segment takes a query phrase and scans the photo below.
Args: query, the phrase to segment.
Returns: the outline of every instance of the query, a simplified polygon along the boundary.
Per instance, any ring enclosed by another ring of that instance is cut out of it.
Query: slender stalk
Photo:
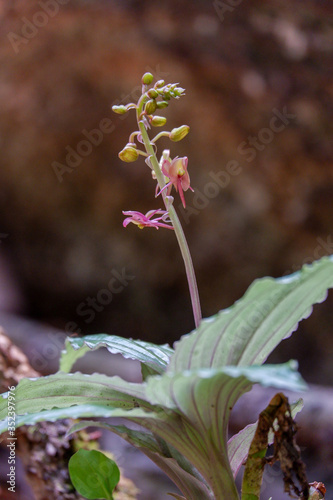
[[[188,245],[180,221],[172,203],[167,195],[166,190],[162,191],[163,200],[169,215],[169,217],[174,229],[178,242],[184,262],[189,288],[193,312],[195,324],[196,327],[198,327],[202,319],[200,302],[197,284],[192,260]],[[141,117],[143,106],[146,100],[144,94],[138,102],[137,113],[137,119],[143,141],[161,191],[165,186],[165,180],[155,153],[153,145],[150,139],[144,123]]]
[[[163,131],[159,133],[151,140],[151,143],[155,143],[159,138],[164,137],[168,137],[169,135],[169,133],[165,131]]]

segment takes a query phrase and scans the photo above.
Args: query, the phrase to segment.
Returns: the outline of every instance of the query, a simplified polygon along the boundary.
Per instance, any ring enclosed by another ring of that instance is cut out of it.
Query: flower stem
[[[197,284],[192,260],[188,245],[180,222],[178,216],[172,203],[167,195],[166,190],[165,189],[162,193],[163,200],[176,235],[184,262],[189,288],[195,324],[196,327],[198,327],[202,319],[200,302]],[[165,186],[164,176],[159,165],[155,152],[144,123],[141,119],[140,116],[144,102],[144,99],[141,98],[138,104],[137,113],[137,119],[143,141],[158,182],[161,191]]]

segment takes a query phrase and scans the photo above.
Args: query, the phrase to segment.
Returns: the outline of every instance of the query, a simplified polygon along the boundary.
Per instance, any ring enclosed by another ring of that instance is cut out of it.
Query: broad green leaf
[[[273,387],[286,390],[295,391],[304,391],[308,388],[298,371],[298,363],[296,360],[292,360],[286,363],[271,365],[233,366],[227,366],[222,369],[228,375],[235,378],[241,375],[245,376],[250,381],[254,383],[258,383],[262,386],[267,387]]]
[[[201,481],[181,468],[178,463],[174,458],[163,457],[159,454],[147,452],[146,454],[150,459],[156,463],[159,468],[165,472],[185,496],[185,497],[173,495],[176,498],[190,500],[215,500],[213,495],[203,478]]]
[[[59,363],[59,370],[65,373],[69,373],[77,360],[84,356],[88,352],[90,351],[89,347],[83,344],[79,349],[74,349],[71,343],[72,338],[67,337],[65,343],[65,348],[61,351],[61,355]],[[103,346],[100,346],[95,348],[97,349]]]
[[[158,436],[167,442],[169,449],[175,448],[171,457],[167,457],[162,454],[153,452],[147,449],[142,451],[152,460],[171,478],[188,500],[213,500],[214,497],[202,473],[202,471],[208,475],[210,460],[215,458],[210,457],[204,447],[204,441],[197,431],[186,418],[170,410],[163,412],[159,411],[147,413],[143,416],[136,417],[136,410],[130,410],[127,417],[131,420],[151,431],[155,437]],[[239,497],[229,497],[228,500],[233,500]],[[185,461],[189,466],[184,466]]]
[[[167,371],[172,372],[179,372],[187,369],[218,368],[229,365],[244,366],[263,363],[278,344],[296,330],[299,322],[310,315],[314,304],[321,302],[326,298],[328,289],[333,287],[333,256],[324,258],[309,265],[303,266],[302,270],[291,275],[279,279],[267,278],[256,280],[241,299],[228,309],[220,311],[217,315],[202,321],[200,325],[195,331],[181,339],[176,345],[174,354],[170,360]]]
[[[80,374],[69,374],[59,373],[52,376],[37,379],[21,381],[16,390],[16,397],[18,414],[16,420],[17,427],[42,421],[65,418],[95,417],[102,416],[124,417],[144,427],[169,443],[181,454],[184,448],[187,452],[187,456],[200,455],[205,451],[195,443],[190,442],[187,436],[196,434],[188,422],[184,422],[172,413],[168,414],[161,409],[152,410],[151,405],[144,400],[144,385],[128,383],[116,377],[107,377],[99,375],[88,376]],[[192,483],[183,477],[191,474],[182,470],[174,457],[167,457],[163,459],[152,451],[152,459],[159,462],[173,479],[182,491],[187,493],[191,490],[198,492],[200,490],[202,499],[211,498],[203,493],[206,488],[200,481],[193,476]],[[7,403],[5,394],[0,398],[1,412],[6,416]],[[0,425],[1,432],[7,430],[7,422],[5,419]],[[196,494],[187,498],[200,498]],[[148,411],[136,407],[140,405]],[[115,389],[124,390],[124,394]],[[20,416],[20,412],[29,414]],[[60,405],[63,408],[53,408]],[[150,450],[146,454],[150,456]]]
[[[152,405],[159,405],[168,409],[177,410],[190,417],[192,422],[198,421],[203,422],[210,426],[211,421],[210,410],[204,402],[213,401],[225,403],[226,399],[219,391],[231,382],[234,387],[230,388],[232,392],[238,392],[237,400],[245,392],[251,388],[253,383],[260,383],[261,385],[296,391],[304,391],[307,387],[297,370],[299,364],[292,359],[289,363],[270,365],[238,366],[225,366],[219,369],[209,368],[194,370],[188,370],[181,373],[171,373],[167,372],[163,375],[150,378],[147,383],[146,396]],[[196,397],[202,401],[200,405],[200,418],[195,403]],[[238,383],[245,381],[245,385]],[[218,409],[217,405],[214,412]]]
[[[67,418],[116,417],[122,417],[141,425],[149,431],[134,431],[124,426],[116,426],[96,421],[83,421],[73,425],[68,433],[74,432],[90,426],[107,428],[125,439],[130,443],[139,448],[171,478],[188,499],[195,499],[208,500],[212,499],[211,493],[204,480],[189,461],[173,446],[169,443],[170,457],[164,456],[153,433],[175,445],[182,450],[186,450],[188,456],[199,453],[196,446],[188,440],[189,424],[185,425],[180,418],[171,412],[167,414],[163,411],[153,412],[147,412],[138,407],[131,410],[119,408],[113,408],[108,405],[90,403],[64,408],[55,408],[15,417],[17,427],[24,425],[33,425],[42,421],[54,421]],[[7,421],[0,422],[0,433],[7,430]]]
[[[43,410],[55,408],[64,408],[79,404],[87,404],[92,403],[127,409],[141,406],[149,409],[150,405],[145,400],[145,390],[143,385],[128,382],[116,376],[112,377],[98,374],[86,375],[81,373],[67,374],[59,372],[53,375],[32,379],[22,379],[15,390],[16,410],[17,415],[28,413],[35,413]],[[7,418],[7,402],[6,393],[0,397],[0,420]]]
[[[204,440],[186,418],[171,410],[164,410],[156,406],[154,411],[146,412],[138,408],[131,410],[114,409],[111,416],[118,417],[123,417],[142,426],[150,432],[154,439],[142,433],[135,437],[135,433],[128,433],[121,431],[124,439],[141,448],[143,452],[163,469],[175,483],[186,497],[190,500],[203,499],[201,500],[212,499],[211,493],[200,473],[195,466],[192,459],[196,456],[196,462],[200,464],[207,474],[210,467],[209,458],[204,448]],[[160,447],[156,436],[167,442],[171,457],[163,455],[164,451]],[[110,430],[119,434],[120,430],[110,426]],[[81,428],[74,426],[74,430]],[[98,416],[97,410],[95,416]],[[104,416],[108,416],[106,412]]]
[[[71,482],[79,494],[90,500],[100,499],[113,500],[112,492],[120,480],[120,472],[116,463],[101,452],[96,450],[89,450],[81,449],[70,458],[68,466]]]
[[[228,455],[233,475],[235,478],[238,472],[240,468],[245,461],[248,455],[249,449],[257,427],[257,422],[248,425],[236,434],[229,439],[228,444]],[[302,399],[299,399],[298,401],[290,405],[291,407],[291,413],[293,418],[301,411],[304,405]],[[274,433],[270,431],[268,440],[269,444],[272,444],[274,440]],[[258,408],[258,414],[260,411]]]
[[[60,363],[60,371],[69,372],[74,364],[78,359],[89,351],[98,349],[104,347],[112,354],[122,354],[123,358],[138,360],[152,370],[152,373],[163,373],[166,369],[170,357],[174,351],[169,345],[156,345],[152,343],[136,340],[126,339],[121,337],[104,334],[90,335],[82,337],[71,337],[66,340],[65,350],[62,353]]]
[[[157,408],[157,412],[150,411],[148,412],[135,406],[142,405],[147,411],[153,408],[141,398],[145,397],[142,391],[137,391],[138,387],[143,390],[143,384],[133,384],[123,381],[117,377],[106,377],[98,375],[98,383],[92,383],[95,376],[88,376],[80,374],[66,374],[60,373],[53,376],[30,380],[21,381],[16,390],[16,396],[18,412],[30,412],[25,415],[16,415],[16,426],[31,425],[41,421],[51,421],[66,418],[95,417],[124,417],[157,434],[160,438],[164,439],[178,450],[180,454],[177,458],[184,465],[186,459],[181,456],[181,450],[186,449],[188,457],[199,452],[197,445],[189,442],[190,425],[183,422],[171,412],[167,414],[161,409]],[[145,452],[150,458],[159,463],[184,493],[197,492],[187,498],[210,498],[205,485],[179,465],[176,459],[172,457],[164,457],[146,447]],[[102,380],[108,383],[106,402],[104,393],[101,397],[99,384]],[[122,396],[120,392],[110,390],[110,379],[113,387],[122,388],[131,394],[131,397],[126,393]],[[7,402],[5,396],[0,399],[1,411],[6,415]],[[0,432],[7,430],[7,421],[0,422]],[[80,388],[80,382],[87,381],[87,376],[91,385],[83,385],[82,394]],[[98,398],[85,395],[87,390],[92,392]],[[193,466],[187,461],[189,469]],[[78,406],[65,407],[73,404]],[[63,408],[53,408],[57,405]],[[200,453],[204,452],[200,448]],[[200,490],[200,495],[196,493]]]
[[[70,434],[92,426],[107,429],[115,433],[139,449],[154,462],[165,472],[186,496],[188,498],[212,499],[212,495],[204,480],[188,460],[172,446],[161,447],[160,442],[151,432],[134,430],[122,425],[111,425],[107,423],[84,420],[73,425],[67,434]]]
[[[110,431],[118,435],[133,445],[138,448],[146,448],[153,452],[160,453],[161,451],[159,446],[156,440],[151,432],[144,430],[134,430],[124,425],[113,425],[106,422],[97,421],[91,420],[81,420],[81,421],[74,423],[67,432],[66,436],[68,436],[74,433],[90,427],[95,427],[105,429]]]
[[[159,405],[173,412],[181,417],[188,440],[197,446],[198,454],[193,456],[193,449],[188,456],[186,448],[179,450],[189,459],[208,482],[213,472],[220,478],[225,486],[224,498],[229,500],[238,498],[228,457],[227,444],[227,428],[230,411],[240,396],[250,389],[255,382],[280,388],[287,388],[295,390],[304,390],[305,385],[300,376],[295,370],[297,365],[293,362],[281,365],[273,365],[242,367],[229,366],[219,369],[207,369],[188,371],[181,373],[167,373],[163,375],[149,378],[147,382],[147,397],[152,405]],[[186,428],[185,424],[186,420],[191,424]],[[180,449],[176,442],[174,446]],[[168,442],[170,437],[165,438]]]
[[[238,497],[228,459],[226,435],[230,409],[241,395],[257,381],[276,386],[288,385],[286,381],[291,380],[289,387],[301,389],[303,384],[295,377],[293,364],[279,366],[227,367],[221,370],[209,369],[181,374],[166,374],[149,378],[147,384],[133,384],[114,377],[98,375],[67,374],[61,373],[39,379],[21,381],[16,390],[17,412],[17,425],[32,424],[42,420],[65,418],[94,417],[103,416],[123,417],[142,426],[150,432],[136,436],[127,431],[127,440],[141,448],[148,456],[162,467],[178,486],[187,499],[211,499],[211,492],[208,486],[213,464],[215,473],[222,477],[225,485],[225,495],[220,500],[236,500]],[[6,416],[7,400],[1,398],[3,416]],[[124,429],[116,428],[112,430],[126,436]],[[0,430],[5,430],[6,420]],[[200,480],[202,475],[208,483]],[[161,446],[162,440],[168,446]],[[31,414],[18,416],[26,412]]]
[[[257,422],[248,425],[232,437],[228,442],[228,454],[232,472],[235,478],[238,473],[240,468],[244,463],[248,455],[249,449],[254,435],[257,427]]]
[[[114,425],[104,422],[99,422],[88,420],[83,420],[74,424],[67,433],[68,435],[91,426],[109,430],[115,433],[136,447],[144,451],[146,450],[152,452],[157,453],[166,458],[174,458],[182,468],[190,474],[198,478],[199,478],[199,475],[190,462],[187,461],[182,454],[178,452],[175,448],[167,444],[164,440],[150,432],[151,431],[134,430],[123,425]],[[149,417],[150,414],[145,413],[142,418]],[[203,480],[201,476],[199,480]],[[125,415],[128,417],[129,413]]]
[[[142,380],[145,381],[150,376],[152,376],[158,374],[155,370],[148,366],[143,363],[141,363],[141,368]]]
[[[34,425],[39,422],[49,421],[52,422],[63,419],[69,419],[105,417],[128,417],[128,410],[119,408],[114,408],[107,404],[87,403],[89,404],[79,404],[71,407],[55,408],[47,410],[43,410],[32,412],[21,415],[16,415],[16,426],[17,428],[23,425]],[[148,414],[147,412],[139,408],[135,408],[135,411],[130,410],[131,417],[140,418],[145,418]],[[7,419],[0,421],[0,434],[6,431],[8,426]],[[100,424],[97,421],[96,424]]]

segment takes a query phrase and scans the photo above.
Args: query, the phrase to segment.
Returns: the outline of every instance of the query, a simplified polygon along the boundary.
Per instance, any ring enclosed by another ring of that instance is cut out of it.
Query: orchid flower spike
[[[184,193],[189,189],[193,190],[190,185],[190,178],[187,170],[188,162],[188,157],[177,157],[172,159],[168,150],[164,150],[160,163],[157,158],[157,141],[164,136],[175,142],[182,140],[189,133],[189,125],[184,125],[174,128],[170,131],[162,130],[151,139],[149,132],[150,127],[160,127],[165,125],[166,118],[158,115],[159,111],[167,107],[172,99],[177,99],[184,95],[184,89],[178,86],[178,83],[165,84],[164,80],[159,80],[153,85],[153,75],[147,72],[142,77],[142,93],[136,104],[132,103],[127,105],[113,106],[115,113],[124,114],[130,109],[135,109],[138,129],[130,134],[128,143],[119,155],[122,160],[128,162],[135,161],[139,155],[143,155],[153,178],[156,182],[155,197],[162,193],[165,210],[152,210],[144,214],[137,211],[122,211],[126,217],[122,223],[125,228],[131,223],[136,224],[141,230],[145,227],[165,228],[174,230],[181,252],[184,261],[196,328],[198,327],[202,319],[199,295],[195,274],[191,257],[182,227],[174,206],[174,199],[171,195],[173,185],[179,194],[184,208],[186,208]],[[138,147],[141,143],[144,147],[144,151]]]
[[[184,191],[187,191],[189,189],[193,190],[190,185],[190,178],[187,169],[188,161],[188,157],[177,157],[171,161],[168,149],[163,154],[161,161],[161,168],[163,173],[169,180],[165,187],[160,191],[160,193],[165,189],[170,187],[170,186],[174,185],[175,189],[179,192],[182,203],[185,209],[186,205],[184,195]],[[168,193],[169,195],[169,188]]]
[[[160,209],[155,210],[151,210],[145,214],[145,215],[137,211],[123,211],[122,213],[128,217],[123,221],[123,226],[126,227],[131,222],[137,225],[141,230],[145,227],[154,227],[158,230],[160,226],[161,227],[169,229],[174,229],[172,225],[170,225],[170,221],[168,212]],[[152,219],[153,215],[159,215],[159,217]]]

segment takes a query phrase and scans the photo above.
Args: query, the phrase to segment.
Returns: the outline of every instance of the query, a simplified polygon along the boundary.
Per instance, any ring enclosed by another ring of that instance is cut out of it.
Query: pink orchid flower
[[[171,161],[167,153],[163,155],[161,162],[161,167],[163,174],[170,180],[166,185],[160,192],[161,192],[168,187],[168,194],[170,193],[170,189],[173,184],[175,188],[179,192],[182,203],[185,209],[186,205],[184,195],[184,191],[187,191],[189,189],[193,190],[190,185],[190,178],[187,169],[188,161],[188,157],[177,157]]]
[[[168,212],[160,209],[152,210],[146,213],[145,215],[137,211],[123,211],[122,213],[128,217],[123,221],[123,226],[125,227],[131,222],[137,225],[141,230],[145,227],[155,227],[157,230],[160,227],[171,229],[174,229],[172,225],[169,225],[170,221]],[[160,216],[152,220],[153,215],[158,215]]]

